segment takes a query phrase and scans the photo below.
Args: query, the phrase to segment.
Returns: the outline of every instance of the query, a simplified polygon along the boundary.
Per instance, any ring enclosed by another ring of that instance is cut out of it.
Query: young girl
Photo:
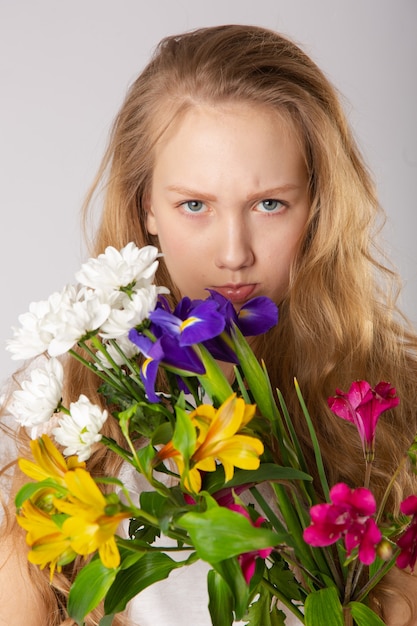
[[[152,243],[164,253],[158,272],[158,284],[169,286],[174,303],[181,295],[204,298],[209,287],[228,297],[237,309],[252,296],[267,295],[279,305],[280,321],[276,328],[252,344],[258,356],[266,362],[274,387],[278,387],[286,398],[307,457],[312,459],[312,451],[292,384],[296,375],[318,433],[330,484],[343,481],[356,486],[362,481],[362,450],[353,429],[348,439],[346,425],[329,411],[326,400],[337,388],[346,389],[354,379],[391,381],[402,400],[396,410],[381,417],[377,433],[377,457],[371,486],[378,499],[417,431],[417,338],[395,308],[395,276],[384,265],[374,244],[375,222],[380,213],[374,187],[350,131],[334,90],[317,66],[294,44],[274,32],[250,26],[217,26],[163,39],[150,63],[133,84],[117,118],[100,171],[88,197],[87,209],[99,193],[104,202],[101,221],[91,253],[97,255],[110,245],[120,248],[132,240],[139,246]],[[0,614],[5,623],[36,625],[65,623],[65,597],[76,570],[72,564],[49,585],[49,574],[27,565],[23,540],[10,512],[7,518],[0,582]],[[132,616],[137,624],[182,625],[185,619],[191,624],[210,624],[204,594],[204,577],[192,569],[146,591],[133,601]],[[373,607],[390,626],[416,623],[416,584],[412,575],[395,570],[373,595]],[[67,364],[67,402],[84,391],[92,400],[98,383],[74,361]],[[94,474],[113,474],[119,467],[111,454],[100,449],[88,460],[88,469]],[[397,511],[401,499],[417,490],[416,480],[404,471],[397,478],[391,504]],[[97,614],[87,624],[99,623]]]

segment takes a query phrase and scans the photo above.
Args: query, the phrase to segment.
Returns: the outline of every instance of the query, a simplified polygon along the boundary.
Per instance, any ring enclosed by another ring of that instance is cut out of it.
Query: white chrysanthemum
[[[137,289],[130,297],[124,294],[123,306],[119,308],[113,308],[107,320],[100,328],[100,335],[107,339],[120,337],[127,334],[131,328],[143,322],[149,315],[156,305],[158,294],[163,293],[168,293],[166,289],[152,284],[144,288]]]
[[[52,330],[54,335],[48,347],[48,351],[51,356],[57,356],[66,352],[70,349],[89,332],[97,331],[109,316],[111,310],[109,304],[102,302],[99,296],[96,292],[84,288],[80,288],[77,293],[76,299],[66,304],[64,302],[59,310],[53,315],[49,315],[45,324],[46,328]]]
[[[64,415],[59,421],[59,426],[52,431],[55,438],[58,443],[65,447],[64,454],[69,455],[77,455],[80,461],[86,461],[91,455],[93,445],[101,440],[100,431],[108,416],[108,412],[93,404],[85,395],[81,394],[78,400],[70,404],[70,415]]]
[[[19,316],[20,327],[13,329],[14,337],[7,342],[6,349],[12,353],[12,359],[21,360],[32,358],[38,356],[47,350],[56,333],[56,327],[53,322],[59,312],[63,307],[67,308],[76,297],[76,291],[73,286],[68,285],[60,292],[54,292],[46,301],[32,302],[29,307],[29,311]]]
[[[156,260],[159,255],[158,248],[149,245],[140,248],[131,242],[119,251],[111,246],[107,247],[104,253],[95,258],[89,259],[76,274],[77,281],[88,287],[105,292],[118,291],[129,286],[134,288],[145,287],[153,281],[158,264]]]
[[[12,353],[11,358],[15,360],[23,360],[35,357],[40,355],[47,349],[52,338],[52,334],[45,331],[42,327],[42,321],[49,308],[47,301],[31,302],[28,312],[20,315],[18,319],[21,327],[12,327],[13,338],[8,341],[5,348]]]
[[[60,403],[62,395],[63,375],[63,369],[62,365],[58,359],[52,358],[47,361],[44,368],[37,368],[31,371],[30,379],[22,382],[21,389],[14,392],[8,407],[10,412],[22,426],[28,427],[32,427],[48,421],[57,409]]]

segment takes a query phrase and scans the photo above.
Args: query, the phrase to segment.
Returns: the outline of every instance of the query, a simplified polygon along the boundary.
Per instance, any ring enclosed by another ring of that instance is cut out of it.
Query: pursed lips
[[[217,286],[213,286],[212,289],[218,292],[233,303],[235,304],[244,302],[250,298],[254,291],[256,287],[256,283],[247,284],[237,283],[235,284],[231,283],[225,285]]]

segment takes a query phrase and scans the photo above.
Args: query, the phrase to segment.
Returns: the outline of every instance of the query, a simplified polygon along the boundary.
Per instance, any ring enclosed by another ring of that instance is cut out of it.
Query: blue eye
[[[284,207],[283,203],[278,200],[272,199],[265,199],[258,203],[257,208],[262,211],[265,212],[277,212],[283,208]]]
[[[196,200],[191,200],[193,201],[187,201],[182,204],[186,211],[192,213],[198,213],[202,211],[205,207],[204,203],[200,201]]]

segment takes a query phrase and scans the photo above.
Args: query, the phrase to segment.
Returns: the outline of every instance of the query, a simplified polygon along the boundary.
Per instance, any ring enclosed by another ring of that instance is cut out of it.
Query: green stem
[[[351,599],[352,589],[352,584],[355,571],[356,567],[356,561],[353,561],[350,565],[349,567],[348,574],[345,585],[345,591],[343,605],[347,605]]]
[[[125,390],[132,395],[135,400],[139,401],[144,398],[138,395],[134,387],[131,383],[130,377],[124,374],[120,377],[114,374],[111,368],[104,368],[104,364],[100,363],[101,366],[112,381],[115,386],[123,391]],[[115,371],[121,372],[123,371],[111,356],[107,349],[103,345],[101,341],[96,336],[91,338],[92,343],[97,350],[102,353]],[[92,357],[97,361],[96,355],[90,350],[88,346],[84,344],[83,346]]]
[[[123,393],[125,389],[119,380],[112,371],[106,368],[100,369],[95,365],[89,361],[84,358],[74,350],[70,349],[68,353],[104,381],[105,383],[110,384],[120,392]],[[84,342],[80,341],[78,345],[82,348],[91,356],[93,360],[97,362],[97,358],[95,354]]]
[[[261,583],[264,587],[293,613],[302,624],[304,624],[304,616],[302,612],[283,594],[273,585],[267,579],[263,578],[261,581]]]
[[[293,505],[284,487],[278,484],[272,484],[277,497],[279,508],[285,521],[287,528],[291,530],[291,536],[294,542],[294,547],[296,551],[297,557],[300,561],[304,563],[305,567],[313,571],[317,570],[317,565],[308,545],[304,541],[302,533],[303,533],[299,518],[297,516]]]
[[[396,559],[400,551],[401,550],[397,549],[389,561],[386,562],[367,582],[353,597],[352,599],[357,602],[362,602],[368,594],[385,575],[395,564]]]
[[[400,472],[408,458],[406,454],[402,459],[398,466],[396,470],[393,474],[389,482],[385,491],[378,510],[375,520],[377,525],[381,519],[386,503],[392,488]]]
[[[371,475],[372,469],[372,464],[373,466],[372,460],[370,461],[366,460],[365,471],[364,487],[367,489],[369,488]]]
[[[144,389],[143,383],[140,378],[140,370],[137,365],[135,361],[128,359],[120,347],[115,340],[110,340],[110,344],[113,346],[114,350],[118,352],[124,363],[131,373],[131,377],[140,388]]]

